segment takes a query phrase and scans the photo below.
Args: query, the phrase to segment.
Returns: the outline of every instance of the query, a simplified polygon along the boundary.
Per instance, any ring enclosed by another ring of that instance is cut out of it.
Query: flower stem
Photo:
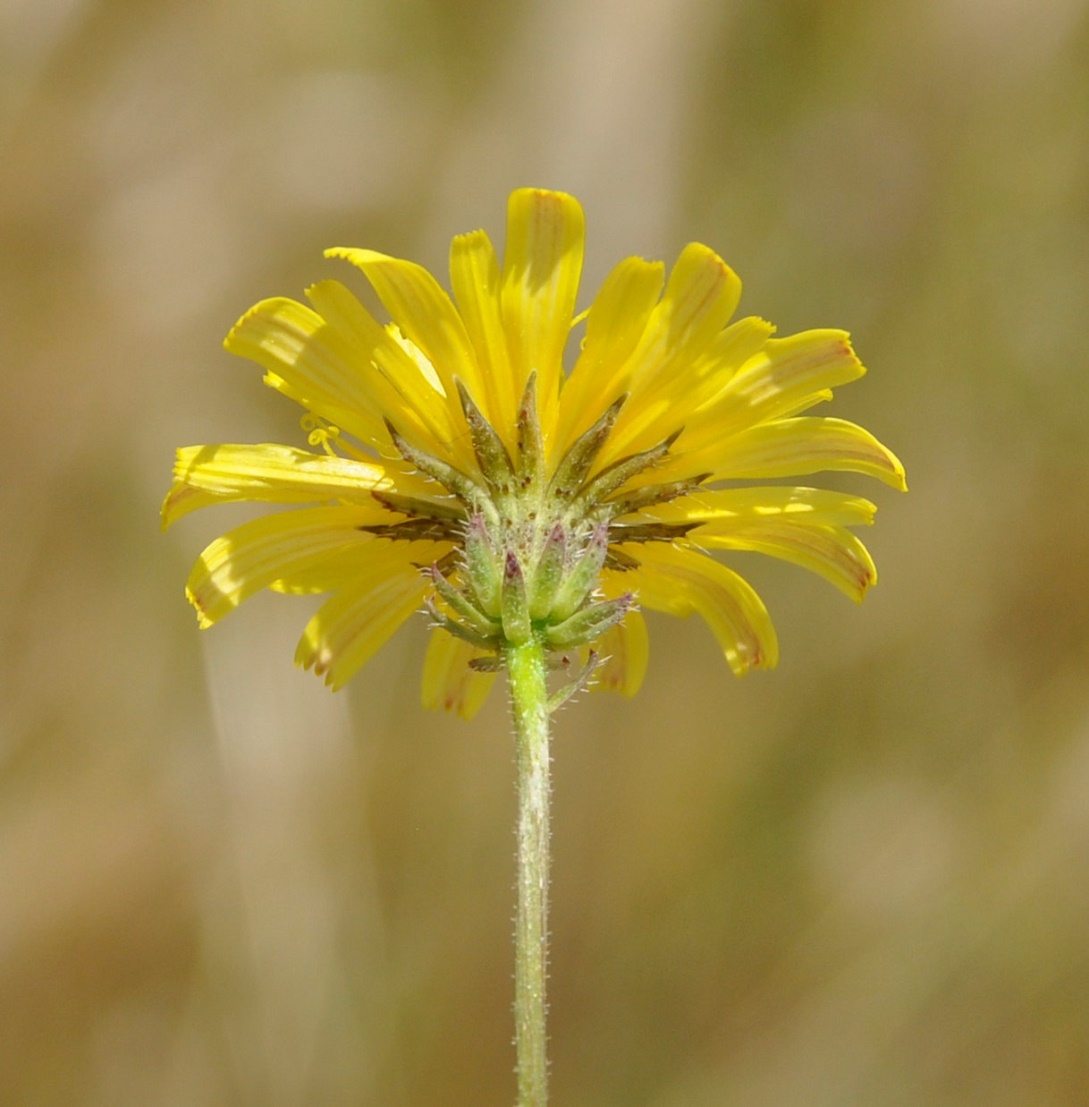
[[[516,1044],[518,1083],[518,1107],[545,1107],[547,1100],[546,1011],[547,931],[550,778],[548,697],[544,646],[535,636],[523,644],[508,646],[504,654],[509,677],[515,733],[518,788],[518,830],[515,999]]]

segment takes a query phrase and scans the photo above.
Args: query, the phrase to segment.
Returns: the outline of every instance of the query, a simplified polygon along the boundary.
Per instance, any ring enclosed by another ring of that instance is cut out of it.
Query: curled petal
[[[446,442],[458,432],[453,412],[444,395],[433,367],[412,343],[404,339],[396,328],[382,326],[347,288],[335,280],[317,282],[307,290],[308,298],[327,323],[352,349],[354,369],[383,419],[393,421],[416,443]]]
[[[337,247],[325,251],[326,256],[346,259],[364,272],[392,319],[407,338],[425,354],[434,370],[453,412],[458,412],[454,378],[461,378],[475,394],[479,393],[479,372],[474,351],[463,322],[448,295],[429,272],[418,264],[365,249]]]
[[[360,578],[366,576],[375,557],[381,557],[383,550],[388,549],[387,540],[377,539],[362,545],[354,545],[311,564],[290,570],[268,584],[269,589],[283,594],[302,595],[329,593],[352,587]],[[450,549],[450,544],[427,541],[398,542],[399,556],[414,566],[431,564],[445,555]]]
[[[236,528],[212,542],[201,554],[190,575],[186,590],[187,597],[196,609],[202,627],[210,626],[235,608],[244,600],[279,579],[306,568],[348,547],[373,541],[372,537],[358,528],[370,522],[370,508],[323,507],[299,510],[257,519]]]
[[[649,658],[649,638],[645,619],[637,610],[629,610],[623,622],[607,631],[594,645],[602,659],[594,673],[591,690],[616,692],[631,698],[638,692],[644,680]],[[610,574],[623,584],[627,574]],[[606,594],[611,591],[606,583]]]
[[[831,396],[831,389],[859,378],[865,373],[865,368],[855,355],[846,332],[838,330],[811,330],[781,339],[768,339],[759,353],[752,357],[724,385],[721,391],[685,420],[685,432],[679,444],[679,451],[696,451],[760,423],[796,414]]]
[[[691,550],[651,543],[630,547],[629,552],[640,562],[634,583],[641,606],[681,617],[697,613],[705,620],[717,639],[733,672],[740,675],[752,669],[774,667],[779,659],[777,638],[767,610],[753,589],[738,575],[707,556]]]
[[[307,625],[296,651],[296,664],[313,671],[335,690],[341,687],[392,635],[404,621],[420,608],[429,585],[409,558],[407,549],[396,544],[375,548],[362,574],[349,585],[337,591],[326,601]]]
[[[699,490],[689,495],[641,512],[642,516],[672,524],[691,522],[705,524],[692,536],[726,532],[772,521],[786,519],[810,525],[833,525],[846,526],[871,525],[877,506],[864,498],[834,491],[801,487],[770,486],[734,489]]]
[[[380,445],[388,441],[384,431],[383,415],[373,393],[366,387],[352,343],[311,309],[291,299],[275,298],[261,301],[241,318],[225,339],[224,346],[229,352],[255,361],[266,370],[265,383],[325,419],[341,427],[370,445]]]
[[[719,332],[706,351],[682,372],[660,376],[653,390],[639,397],[624,428],[625,439],[615,439],[610,452],[634,451],[644,448],[661,435],[664,429],[680,430],[699,409],[722,390],[744,364],[761,350],[774,330],[772,324],[754,315],[739,320]],[[708,466],[699,467],[702,457],[685,455],[669,461],[668,471],[680,475],[683,460],[685,476],[708,470]]]
[[[729,533],[706,534],[702,528],[691,535],[693,541],[709,548],[751,550],[792,562],[823,577],[857,602],[861,602],[865,593],[877,580],[877,570],[865,545],[851,532],[840,526],[810,525],[787,521],[774,521]]]
[[[497,676],[497,672],[480,672],[470,667],[470,661],[487,655],[481,650],[439,628],[432,630],[424,662],[422,685],[423,704],[426,709],[455,711],[462,718],[471,719],[483,704]]]
[[[382,466],[357,460],[321,454],[276,444],[245,445],[224,444],[178,448],[174,469],[175,483],[163,504],[162,519],[164,529],[191,510],[217,502],[256,501],[291,504],[353,500],[363,504],[374,503],[370,496],[371,491],[393,488],[394,483]],[[388,513],[378,511],[375,521]]]
[[[872,476],[901,491],[906,490],[905,469],[895,455],[864,429],[846,420],[821,417],[795,417],[760,424],[733,436],[727,436],[700,451],[685,455],[684,464],[694,472],[712,472],[716,480],[746,478],[769,478],[799,476],[827,470],[849,470]]]

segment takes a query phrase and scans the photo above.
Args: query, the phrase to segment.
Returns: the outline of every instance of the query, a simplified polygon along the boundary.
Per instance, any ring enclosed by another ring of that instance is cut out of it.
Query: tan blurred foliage
[[[234,318],[263,295],[292,294],[336,269],[319,254],[329,244],[369,245],[443,270],[450,235],[480,225],[500,233],[507,191],[525,183],[572,190],[588,209],[588,289],[626,252],[671,259],[690,238],[718,248],[747,281],[743,308],[793,329],[847,326],[872,375],[838,395],[834,413],[863,422],[904,457],[912,494],[846,481],[882,504],[871,542],[883,579],[861,610],[793,568],[739,560],[776,615],[785,658],[779,671],[733,681],[702,626],[654,622],[649,685],[634,703],[591,695],[563,712],[557,729],[551,1044],[556,1104],[745,1107],[1056,1107],[1089,1103],[1089,369],[1083,332],[1089,289],[1089,11],[1087,0],[841,0],[472,2],[0,0],[0,337],[3,611],[0,678],[0,1103],[132,1107],[483,1104],[511,1101],[512,752],[500,695],[473,725],[424,714],[417,703],[423,627],[411,627],[339,697],[290,665],[306,601],[264,598],[200,635],[180,589],[192,557],[238,514],[188,520],[164,539],[156,520],[176,444],[298,439],[297,414],[218,347]]]

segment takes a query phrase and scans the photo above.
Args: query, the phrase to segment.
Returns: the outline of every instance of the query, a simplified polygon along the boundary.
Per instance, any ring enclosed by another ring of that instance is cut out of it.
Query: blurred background
[[[780,669],[733,680],[704,625],[652,618],[652,667],[638,699],[586,696],[557,718],[551,1051],[556,1105],[679,1107],[1053,1107],[1089,1104],[1089,383],[1084,327],[1089,293],[1089,10],[1087,0],[456,0],[163,0],[0,0],[0,558],[0,1103],[18,1105],[475,1107],[512,1102],[513,764],[502,694],[470,725],[418,706],[424,620],[410,624],[343,694],[291,666],[308,601],[264,596],[200,634],[181,587],[202,544],[241,519],[231,508],[190,518],[163,538],[157,520],[177,444],[302,440],[296,408],[261,386],[259,369],[221,352],[224,333],[250,304],[332,275],[363,285],[322,248],[360,244],[420,261],[444,278],[451,235],[484,225],[501,241],[507,192],[526,183],[569,190],[584,202],[589,231],[584,300],[616,261],[632,252],[669,261],[692,239],[717,248],[746,281],[742,310],[772,319],[784,334],[816,325],[848,328],[871,372],[827,411],[865,424],[904,458],[912,491],[904,497],[862,478],[821,481],[871,495],[882,507],[869,542],[883,579],[860,609],[802,570],[756,558],[733,560],[765,596],[781,635]]]

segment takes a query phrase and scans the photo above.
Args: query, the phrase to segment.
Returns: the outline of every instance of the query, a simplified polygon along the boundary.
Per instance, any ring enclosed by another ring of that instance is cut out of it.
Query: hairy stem
[[[518,840],[517,883],[515,1009],[518,1086],[518,1107],[546,1107],[547,1094],[546,1017],[547,925],[549,866],[549,814],[550,792],[549,721],[544,645],[534,636],[524,643],[508,646],[505,652],[516,738],[516,760],[518,784]]]

